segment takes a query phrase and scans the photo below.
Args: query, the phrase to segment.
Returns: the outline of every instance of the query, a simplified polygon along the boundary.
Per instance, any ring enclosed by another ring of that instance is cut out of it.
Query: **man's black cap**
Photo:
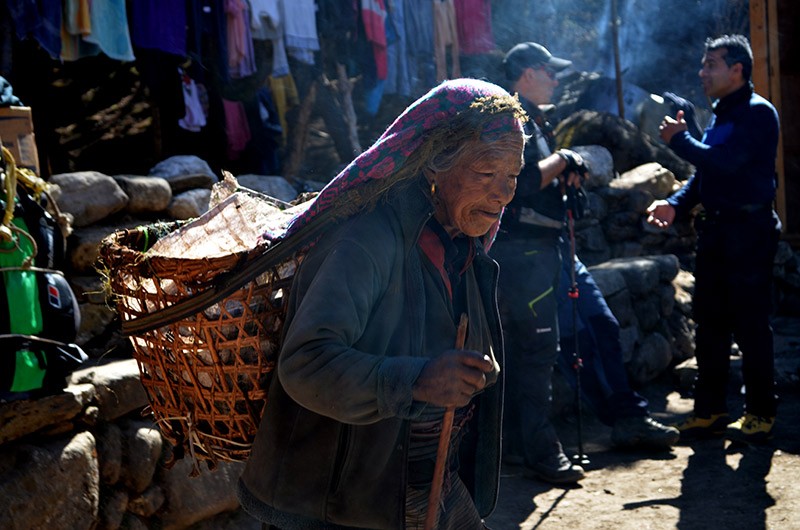
[[[543,46],[534,42],[524,42],[516,45],[509,50],[504,57],[503,62],[507,79],[515,82],[526,68],[546,65],[556,71],[561,71],[569,66],[573,63],[568,60],[555,57]]]

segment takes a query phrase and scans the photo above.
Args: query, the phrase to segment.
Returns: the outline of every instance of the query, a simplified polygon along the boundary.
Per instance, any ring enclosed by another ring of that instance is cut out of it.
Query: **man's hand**
[[[467,405],[474,394],[486,386],[486,373],[490,373],[495,368],[489,356],[470,350],[449,350],[441,355],[428,361],[413,386],[412,393],[414,400],[424,402],[443,407],[459,407]]]
[[[664,229],[668,228],[673,222],[676,215],[675,208],[665,200],[656,200],[647,208],[647,222]]]
[[[688,130],[688,126],[684,119],[684,110],[679,110],[676,115],[675,119],[668,116],[665,116],[659,127],[660,136],[664,142],[668,145],[674,135],[680,132]]]
[[[566,166],[563,172],[566,186],[572,186],[579,188],[583,182],[589,175],[589,169],[581,155],[574,151],[567,149],[558,149],[555,154],[564,160]]]

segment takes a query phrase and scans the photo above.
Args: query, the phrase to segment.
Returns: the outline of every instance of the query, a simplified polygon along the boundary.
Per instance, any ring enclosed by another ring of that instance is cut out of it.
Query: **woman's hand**
[[[470,350],[448,350],[440,356],[430,360],[423,369],[412,388],[413,400],[426,402],[440,407],[459,407],[467,405],[474,394],[486,386],[486,373],[490,373],[495,368],[489,356]]]

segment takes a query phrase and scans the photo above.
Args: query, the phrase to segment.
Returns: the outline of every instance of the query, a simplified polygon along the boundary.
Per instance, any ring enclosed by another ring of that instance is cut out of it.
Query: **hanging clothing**
[[[370,43],[372,47],[376,70],[376,78],[379,80],[385,80],[387,76],[387,43],[385,26],[387,15],[387,11],[383,0],[361,0],[361,7],[362,19],[364,26],[366,39]]]
[[[454,0],[433,0],[434,30],[434,53],[437,83],[449,78],[460,78],[459,46]],[[448,46],[450,51],[450,69],[448,69],[447,52]]]
[[[186,2],[182,0],[136,0],[130,4],[131,24],[131,37],[134,45],[143,48],[153,48],[177,55],[183,56],[187,55],[187,19]]]
[[[358,31],[360,15],[359,0],[317,0],[318,9],[317,16],[317,27],[321,42],[329,57],[334,57],[338,63],[346,64],[354,59],[355,52],[354,47]]]
[[[190,77],[181,69],[178,70],[181,77],[185,109],[185,114],[183,118],[179,119],[178,123],[181,128],[193,132],[199,132],[207,123],[205,112],[199,96],[200,92],[194,79]]]
[[[227,24],[228,64],[229,73],[232,78],[241,78],[249,76],[256,72],[255,57],[250,29],[250,18],[248,4],[243,0],[225,0],[225,9]]]
[[[251,134],[244,105],[239,101],[234,101],[223,99],[223,105],[225,117],[225,130],[228,142],[227,153],[229,160],[238,160],[241,156],[251,138]]]
[[[270,40],[272,44],[273,55],[272,60],[273,67],[271,75],[278,77],[289,73],[289,67],[284,40],[284,24],[282,12],[282,3],[278,0],[250,0],[251,12],[251,22],[252,38],[260,40]]]
[[[402,96],[411,96],[411,77],[409,69],[409,60],[406,43],[406,35],[404,5],[404,0],[387,0],[386,33],[387,37],[387,77],[384,90],[388,94],[398,94]]]
[[[455,0],[455,9],[457,22],[458,42],[460,53],[466,55],[484,54],[493,51],[496,47],[491,24],[492,17],[490,0]]]
[[[207,72],[211,72],[219,83],[228,83],[230,79],[228,68],[228,57],[227,34],[224,0],[196,0],[187,4],[187,53],[196,67],[193,72],[193,76],[197,82],[207,82],[205,76]]]
[[[266,84],[257,91],[254,104],[255,110],[249,113],[251,129],[253,139],[251,143],[254,171],[261,175],[276,175],[281,174],[279,152],[282,141],[283,133],[276,107],[269,88]]]
[[[91,0],[65,0],[64,5],[64,10],[62,18],[62,27],[66,27],[69,32],[74,35],[86,35],[91,33]]]
[[[125,0],[92,1],[90,12],[92,33],[84,37],[84,41],[96,44],[102,52],[112,59],[123,61],[135,61],[129,30]]]
[[[62,61],[74,61],[83,57],[98,55],[100,51],[98,46],[85,41],[84,37],[91,33],[91,5],[90,0],[65,0],[63,5],[64,9],[62,16],[61,37],[62,42],[61,57]]]
[[[181,77],[179,73],[179,68],[186,59],[157,49],[143,48],[137,50],[136,66],[139,72],[141,81],[147,88],[149,95],[149,101],[158,112],[162,126],[166,128],[170,127],[177,131],[178,121],[185,116],[185,105]],[[168,142],[171,138],[165,138]]]
[[[299,94],[292,74],[288,74],[280,77],[269,77],[269,86],[273,101],[277,111],[281,127],[283,131],[287,131],[288,127],[286,119],[286,113],[291,108],[299,105]],[[285,143],[285,134],[283,140]]]
[[[316,21],[314,0],[294,0],[283,4],[285,17],[284,34],[287,53],[302,63],[315,64],[314,53],[320,50]]]
[[[433,6],[431,0],[404,0],[404,14],[406,43],[409,65],[410,82],[413,92],[420,92],[435,84],[434,39],[434,29]]]
[[[62,0],[40,0],[35,2],[28,0],[7,0],[7,7],[16,29],[17,37],[21,40],[31,37],[35,39],[48,54],[54,59],[59,59],[62,46],[61,32],[62,20]]]

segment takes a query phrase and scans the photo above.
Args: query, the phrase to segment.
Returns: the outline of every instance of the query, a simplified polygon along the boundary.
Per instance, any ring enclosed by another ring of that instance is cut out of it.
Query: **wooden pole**
[[[432,530],[436,527],[436,523],[443,485],[444,471],[448,455],[450,441],[454,419],[455,407],[447,407],[443,417],[432,483],[431,489],[429,497],[424,528],[427,530]],[[462,314],[460,318],[457,334],[455,349],[462,350],[464,347],[466,336],[468,319],[466,314]]]
[[[625,117],[621,70],[619,46],[619,22],[617,10],[617,0],[612,0],[611,5],[611,18],[613,42],[614,59],[618,107],[619,116],[624,119]]]
[[[355,157],[361,152],[361,148],[358,136],[357,127],[357,119],[352,98],[353,85],[348,76],[345,66],[341,63],[337,63],[337,86],[340,94],[345,123],[347,125],[350,142],[354,151],[351,156]],[[348,161],[341,161],[346,163]]]
[[[290,148],[283,173],[285,178],[291,182],[295,181],[298,175],[303,158],[308,137],[309,123],[316,96],[318,80],[314,79],[310,86],[305,98],[301,101],[295,125],[292,129],[292,137],[288,139]]]
[[[778,14],[778,8],[776,0],[750,0],[750,38],[753,55],[753,68],[751,79],[757,92],[771,101],[780,116],[783,116],[781,96],[781,83]],[[786,191],[786,177],[784,163],[784,153],[783,128],[780,129],[776,163],[776,169],[778,181],[775,206],[779,216],[783,221],[782,231],[785,235],[789,226],[789,218],[787,210]]]

